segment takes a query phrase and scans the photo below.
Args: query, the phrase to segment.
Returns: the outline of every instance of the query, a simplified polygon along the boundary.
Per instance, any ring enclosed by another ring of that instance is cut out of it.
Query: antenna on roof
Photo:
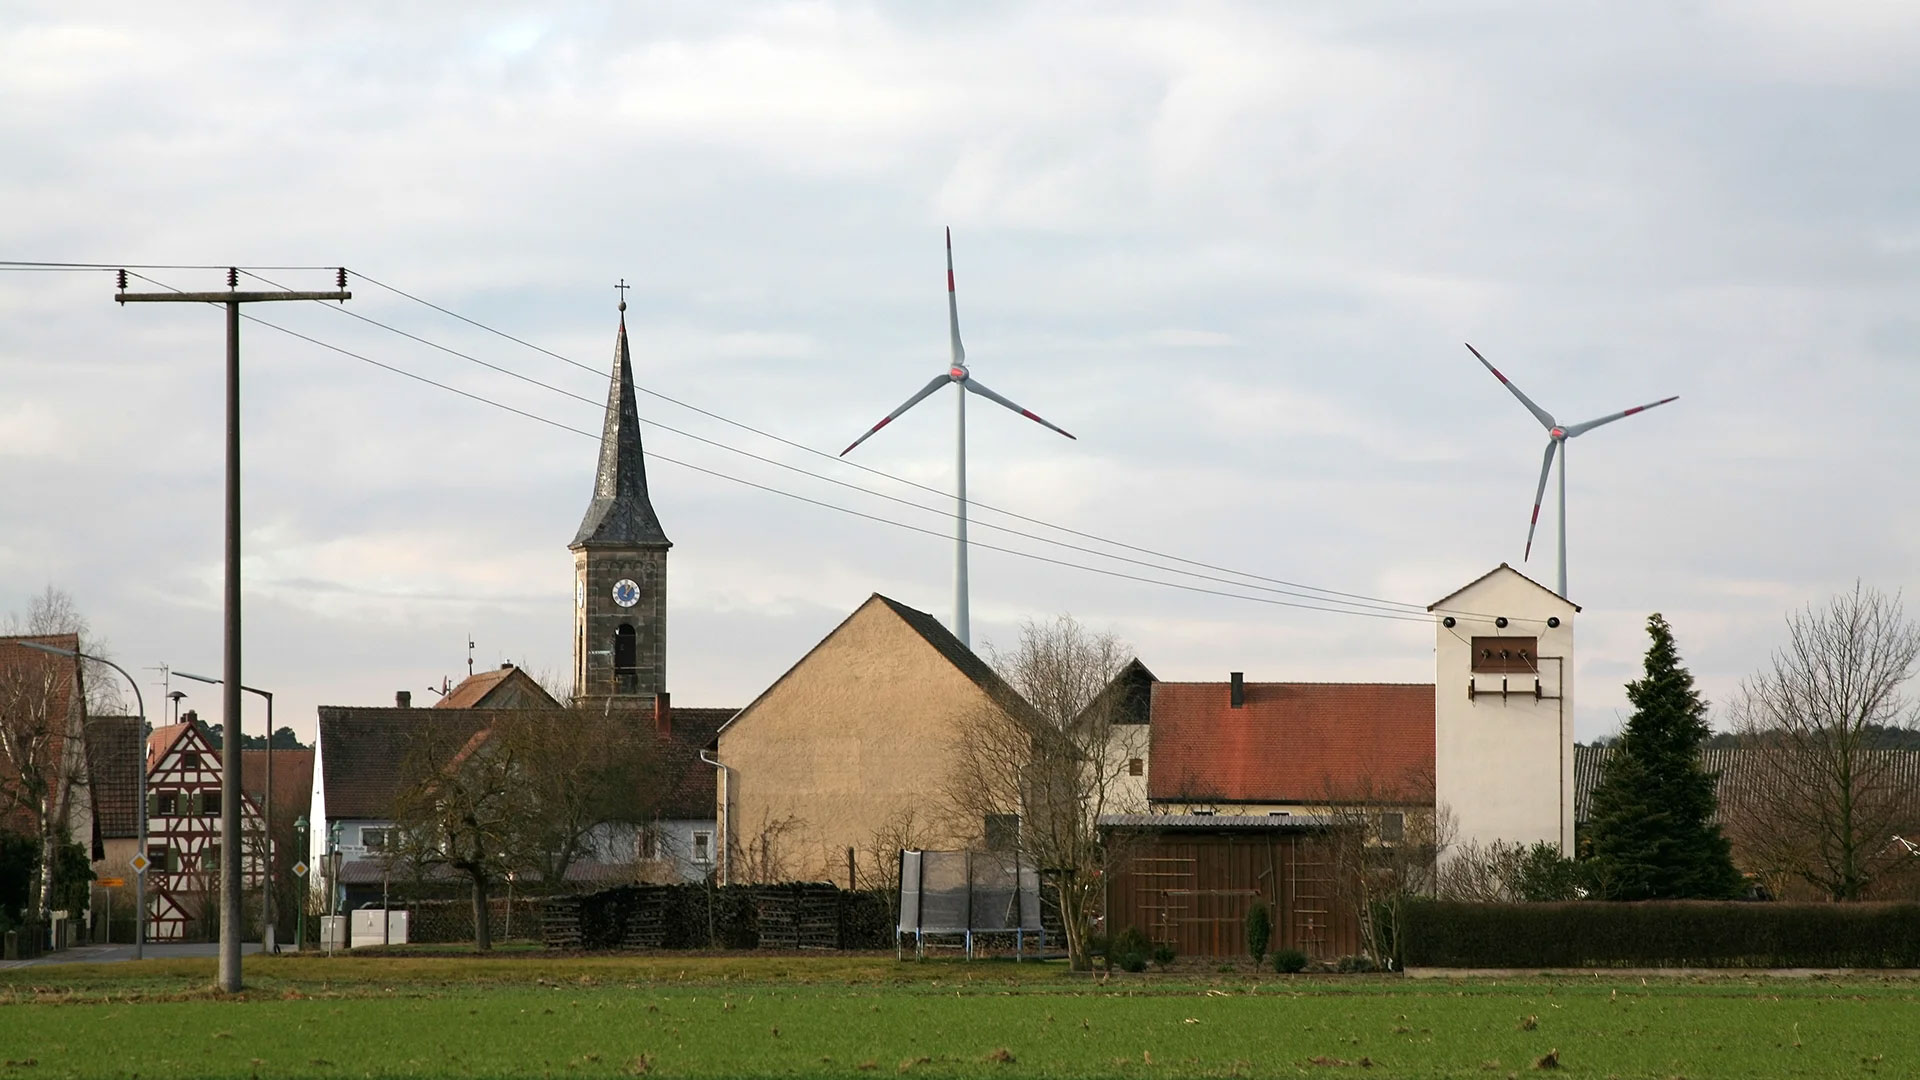
[[[467,644],[467,665],[469,678],[473,677],[473,652],[475,644],[469,633]]]
[[[452,686],[450,677],[443,677],[443,681],[440,687],[429,686],[426,688],[428,692],[432,692],[444,698],[450,693]]]

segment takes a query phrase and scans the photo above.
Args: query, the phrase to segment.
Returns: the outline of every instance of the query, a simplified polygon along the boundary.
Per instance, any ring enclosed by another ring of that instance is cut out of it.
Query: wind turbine
[[[962,392],[956,394],[957,411],[955,531],[956,546],[954,587],[955,591],[953,632],[963,645],[970,647],[967,536],[966,461],[966,394],[971,393],[979,395],[1071,439],[1073,435],[988,388],[973,378],[965,364],[965,353],[958,326],[951,243],[951,231],[948,227],[946,234],[951,359],[948,371],[933,379],[841,452],[842,457],[921,401],[950,383],[957,385]]]
[[[1469,343],[1465,346],[1526,408],[1547,429],[1549,440],[1545,451],[1529,528],[1524,559],[1529,557],[1546,485],[1557,452],[1560,457],[1559,488],[1558,585],[1557,592],[1563,599],[1568,595],[1566,540],[1566,442],[1570,439],[1612,422],[1676,400],[1676,395],[1584,422],[1563,427],[1556,422],[1553,416],[1537,405]]]

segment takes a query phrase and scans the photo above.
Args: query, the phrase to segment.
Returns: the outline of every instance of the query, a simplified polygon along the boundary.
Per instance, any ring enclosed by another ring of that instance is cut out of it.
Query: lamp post
[[[272,763],[273,747],[273,693],[243,685],[240,690],[263,697],[266,704],[266,725],[267,733],[265,803],[263,810],[265,839],[264,844],[263,911],[263,951],[270,953],[277,951],[272,904],[273,882],[273,786],[274,772]],[[223,750],[237,754],[241,751],[239,724],[236,716],[232,732],[223,732]],[[195,681],[216,685],[224,683],[223,679],[174,670],[173,675]],[[239,864],[244,874],[244,847],[236,844],[234,849],[241,852]],[[245,798],[242,793],[229,793],[230,797]]]
[[[140,821],[138,854],[144,858],[148,849],[147,770],[144,750],[145,738],[145,722],[143,698],[137,682],[119,665],[103,657],[35,642],[23,641],[21,645],[44,652],[62,656],[95,661],[113,669],[129,682],[135,692],[142,751],[140,757],[138,799]],[[144,889],[145,871],[137,869],[135,875],[136,909],[134,945],[135,960],[144,958],[144,942],[147,918]]]
[[[296,950],[304,949],[305,944],[304,933],[304,911],[307,900],[310,896],[310,890],[302,888],[301,893],[301,901],[296,916]],[[304,812],[296,820],[294,827],[296,831],[296,849],[303,852],[307,850],[307,834],[309,823]],[[309,873],[314,868],[308,867]],[[300,884],[305,885],[304,881]]]

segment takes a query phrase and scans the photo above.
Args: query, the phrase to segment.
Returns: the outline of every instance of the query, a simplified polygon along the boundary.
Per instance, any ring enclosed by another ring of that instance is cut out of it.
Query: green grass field
[[[249,990],[233,999],[209,991],[212,961],[28,968],[0,973],[0,1077],[783,1076],[1370,1076],[1793,1077],[1920,1076],[1920,984],[1908,979],[1614,978],[1585,977],[1424,981],[1382,976],[1301,978],[1182,974],[1118,977],[1103,983],[1048,965],[949,961],[898,964],[890,957],[361,957],[248,958]]]

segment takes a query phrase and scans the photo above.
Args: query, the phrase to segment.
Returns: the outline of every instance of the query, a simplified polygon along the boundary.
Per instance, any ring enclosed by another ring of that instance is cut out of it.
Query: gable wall
[[[869,602],[719,735],[718,757],[730,768],[720,796],[730,881],[750,880],[759,857],[752,850],[768,824],[792,818],[791,828],[769,843],[772,859],[789,879],[846,881],[846,847],[855,847],[862,874],[873,870],[868,852],[875,833],[907,810],[928,824],[941,816],[940,798],[951,772],[956,724],[969,710],[990,706],[990,698],[878,600]],[[937,847],[971,839],[936,827],[922,840]]]

